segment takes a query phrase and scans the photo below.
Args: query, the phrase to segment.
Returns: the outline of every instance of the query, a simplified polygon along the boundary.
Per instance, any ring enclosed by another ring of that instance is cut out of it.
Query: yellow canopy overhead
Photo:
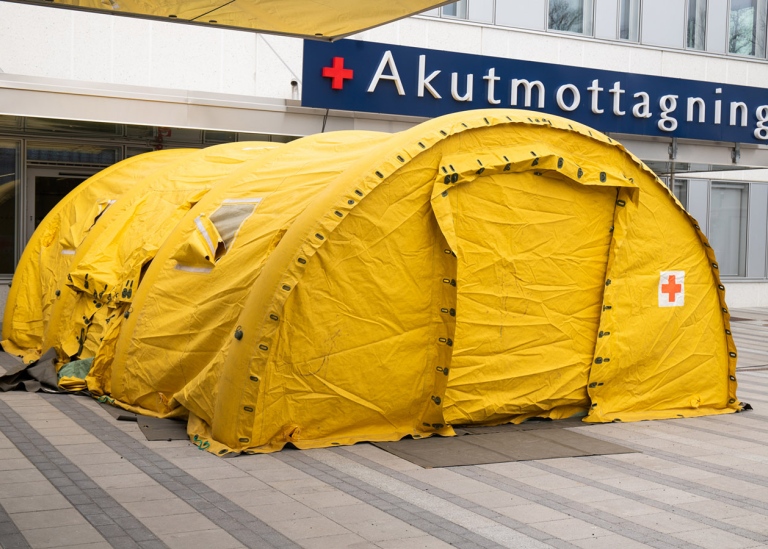
[[[207,0],[161,0],[153,3],[141,0],[10,0],[21,3],[74,9],[194,24],[229,28],[331,41],[425,11],[455,0],[390,0],[385,2],[378,0]]]

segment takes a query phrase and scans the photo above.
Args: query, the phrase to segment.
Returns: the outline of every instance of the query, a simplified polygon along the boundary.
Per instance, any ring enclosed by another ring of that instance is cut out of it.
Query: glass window
[[[640,4],[640,0],[620,0],[620,14],[619,35],[620,39],[638,42],[639,34],[639,25],[640,15],[639,10]]]
[[[748,187],[743,184],[717,183],[713,182],[711,188],[709,236],[709,240],[715,252],[721,274],[725,276],[746,276],[746,248]]]
[[[686,210],[688,209],[688,202],[687,198],[688,190],[688,181],[675,179],[674,183],[672,186],[672,191],[675,196]]]
[[[17,131],[22,129],[23,119],[20,117],[0,115],[0,129]]]
[[[592,0],[550,0],[549,9],[548,28],[551,30],[564,31],[590,35],[592,34],[592,19],[593,13],[592,4]]]
[[[65,120],[34,118],[27,118],[25,121],[26,131],[34,133],[42,133],[73,136],[77,135],[88,136],[121,136],[123,132],[123,125],[97,122]]]
[[[467,17],[467,0],[460,0],[442,7],[442,16],[447,17],[453,17],[457,18],[466,19]]]
[[[706,45],[706,30],[707,8],[707,0],[688,0],[687,9],[687,32],[686,43],[687,47],[693,49],[704,50]]]
[[[133,146],[127,146],[126,149],[126,158],[128,158],[149,152],[154,150],[153,148]]]
[[[88,165],[107,166],[116,163],[119,159],[117,147],[111,147],[94,144],[50,143],[30,142],[27,146],[27,161],[34,164],[79,165]]]
[[[643,0],[642,4],[640,29],[641,33],[640,41],[644,44],[684,49],[686,41],[686,21],[685,16],[687,0]]]
[[[764,57],[765,50],[766,18],[768,14],[766,10],[766,0],[731,0],[729,14],[729,52],[737,54]]]
[[[546,0],[528,0],[524,2],[507,0],[502,1],[497,1],[495,7],[495,24],[497,25],[539,30],[545,30],[546,20]]]
[[[468,4],[467,13],[468,20],[484,23],[493,23],[494,4],[494,0],[473,0]]]
[[[16,232],[15,228],[16,222],[16,191],[19,179],[19,144],[12,141],[0,141],[0,274],[13,274],[15,264],[15,238]]]

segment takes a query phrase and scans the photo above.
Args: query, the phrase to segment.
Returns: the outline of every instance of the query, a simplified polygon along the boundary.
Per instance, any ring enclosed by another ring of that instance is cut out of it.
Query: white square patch
[[[660,275],[658,294],[659,307],[676,307],[684,305],[685,288],[684,283],[685,271],[662,271]]]

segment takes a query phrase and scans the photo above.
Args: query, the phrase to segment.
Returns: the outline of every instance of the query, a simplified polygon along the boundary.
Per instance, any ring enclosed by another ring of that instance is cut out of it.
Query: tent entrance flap
[[[495,170],[489,158],[473,158],[474,166],[465,159],[446,159],[444,176],[438,179],[432,201],[436,216],[456,258],[456,327],[449,380],[444,402],[444,416],[447,424],[496,423],[536,416],[560,418],[586,414],[589,406],[587,387],[601,313],[603,291],[617,199],[616,177],[605,174],[585,174],[583,169],[554,153],[533,157],[529,149],[524,160],[505,153]]]

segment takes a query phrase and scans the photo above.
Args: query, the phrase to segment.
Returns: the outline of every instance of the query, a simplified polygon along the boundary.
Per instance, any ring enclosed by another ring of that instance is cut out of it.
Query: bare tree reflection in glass
[[[581,0],[551,0],[549,7],[549,29],[553,30],[566,31],[578,33],[584,33],[583,29],[584,9]]]
[[[766,19],[768,15],[766,11],[766,0],[732,0],[730,5],[729,22],[729,52],[737,54],[764,57],[765,51]]]

